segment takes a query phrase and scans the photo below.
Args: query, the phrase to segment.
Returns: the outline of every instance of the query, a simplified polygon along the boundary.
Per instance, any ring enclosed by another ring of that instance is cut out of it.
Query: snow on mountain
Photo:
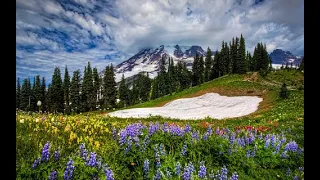
[[[271,59],[273,64],[283,64],[285,65],[287,63],[291,64],[292,63],[297,65],[301,63],[302,57],[298,56],[294,56],[290,51],[284,51],[280,49],[275,49],[271,54],[270,52],[270,57]]]
[[[188,69],[191,69],[194,58],[193,58],[197,53],[205,57],[206,53],[200,46],[193,45],[195,46],[190,46],[168,45],[162,45],[156,48],[148,48],[140,50],[138,53],[114,67],[115,69],[115,78],[116,82],[120,81],[123,74],[125,78],[131,77],[141,72],[148,73],[150,78],[156,77],[160,67],[162,57],[165,57],[167,66],[168,64],[168,57],[172,57],[175,65],[179,61],[185,62]],[[100,72],[100,76],[103,76],[104,71]]]

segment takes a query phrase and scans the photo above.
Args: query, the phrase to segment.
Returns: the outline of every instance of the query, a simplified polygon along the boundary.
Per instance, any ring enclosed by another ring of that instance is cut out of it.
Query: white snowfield
[[[148,108],[137,108],[117,111],[109,113],[109,116],[113,117],[130,118],[130,117],[137,118],[147,118],[151,116],[160,116],[170,118],[175,118],[183,120],[198,119],[202,119],[208,117],[219,119],[230,118],[244,116],[250,114],[254,112],[258,109],[259,104],[263,99],[256,96],[238,96],[232,97],[222,96],[217,93],[208,93],[201,96],[196,97],[192,98],[186,98],[178,99],[168,103],[162,107]]]

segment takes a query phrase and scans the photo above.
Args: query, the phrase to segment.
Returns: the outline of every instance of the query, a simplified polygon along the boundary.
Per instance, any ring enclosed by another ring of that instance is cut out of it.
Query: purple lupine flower
[[[188,166],[190,174],[192,174],[195,170],[194,166],[191,161],[190,163],[189,161]]]
[[[171,178],[172,176],[170,171],[166,168],[165,170],[166,172],[166,176],[167,178]]]
[[[286,141],[286,137],[284,135],[281,140],[281,144],[284,144]]]
[[[72,178],[73,172],[75,167],[73,166],[74,162],[73,163],[72,159],[70,159],[67,164],[66,171],[65,169],[64,176],[64,180],[68,180]]]
[[[201,161],[200,164],[200,170],[198,172],[198,177],[203,178],[207,177],[206,176],[206,168],[204,164],[204,161]]]
[[[254,151],[251,151],[251,153],[250,157],[255,157],[256,150],[252,150]]]
[[[144,162],[143,171],[145,177],[147,177],[149,173],[149,161],[147,158]]]
[[[251,154],[251,151],[249,150],[247,150],[247,154],[246,157],[249,158]]]
[[[219,127],[217,127],[215,132],[217,136],[218,134],[219,136]]]
[[[162,156],[165,156],[166,154],[165,148],[163,144],[161,143],[159,147],[159,151]]]
[[[221,170],[221,174],[220,179],[223,180],[227,180],[228,169],[227,169],[224,165]]]
[[[37,167],[39,164],[40,166],[41,160],[40,156],[39,158],[35,159],[35,160],[32,167],[33,169]]]
[[[232,133],[229,139],[229,143],[232,144],[235,142],[235,133]]]
[[[299,155],[303,154],[302,153],[303,150],[304,152],[304,149],[302,148],[298,148],[298,150],[297,150]]]
[[[169,127],[167,122],[165,122],[162,126],[162,131],[165,133],[169,133]]]
[[[59,148],[55,151],[54,152],[54,159],[57,161],[59,161],[60,157],[60,148]]]
[[[125,154],[129,152],[131,150],[132,144],[133,143],[132,140],[131,136],[129,136],[127,142],[127,146],[125,148],[125,153],[124,151]]]
[[[298,168],[300,172],[304,171],[304,168],[302,167],[300,167]]]
[[[192,139],[193,139],[197,141],[199,140],[199,136],[198,132],[194,131],[192,133]]]
[[[146,149],[148,143],[150,142],[149,137],[147,134],[144,138],[142,145],[141,151],[144,152]]]
[[[185,156],[187,151],[187,144],[185,143],[183,147],[181,152],[181,156]]]
[[[271,147],[274,147],[276,139],[276,136],[274,135],[272,135],[271,140]]]
[[[290,176],[291,172],[290,168],[288,168],[286,172],[286,176]]]
[[[96,162],[96,166],[99,170],[101,168],[102,162],[101,156],[98,161]]]
[[[150,123],[149,126],[149,136],[151,136],[159,130],[159,123],[157,122],[156,124]]]
[[[298,146],[296,142],[294,141],[292,141],[288,143],[285,145],[285,151],[289,151],[296,152],[298,150]]]
[[[88,153],[85,147],[85,145],[83,142],[80,146],[80,157],[81,157],[85,160],[87,160],[87,155]]]
[[[208,140],[208,133],[204,133],[203,138],[204,140]]]
[[[228,154],[232,154],[232,148],[229,148],[228,150]]]
[[[250,144],[250,140],[249,137],[245,137],[245,144],[248,145]]]
[[[91,152],[90,155],[89,159],[88,160],[85,164],[87,166],[95,167],[97,164],[96,157],[96,153],[95,152]]]
[[[267,139],[265,143],[265,147],[264,145],[265,149],[267,149],[270,143],[270,139]]]
[[[178,126],[177,125],[173,125],[171,126],[170,127],[170,131],[171,135],[176,135],[180,137],[182,137],[184,135],[184,131]]]
[[[229,135],[230,131],[229,128],[227,128],[225,129],[226,133],[228,133]]]
[[[214,179],[215,177],[213,170],[212,169],[209,175],[209,179]]]
[[[188,124],[187,124],[184,130],[185,133],[189,133],[191,130],[191,126]]]
[[[154,180],[160,180],[161,178],[161,173],[159,169],[158,169],[156,174],[153,179]]]
[[[281,147],[281,143],[279,143],[276,147],[276,153],[279,153]]]
[[[255,139],[255,136],[252,134],[250,134],[249,139],[249,144],[253,143]]]
[[[133,138],[133,139],[137,148],[138,147],[140,146],[140,139],[136,136],[134,137]]]
[[[156,153],[155,157],[156,155],[155,161],[156,159],[156,168],[159,168],[161,165],[160,159],[160,155],[157,151]]]
[[[242,138],[237,138],[237,144],[242,147],[246,146],[245,145],[244,139]]]
[[[109,168],[111,167],[105,167],[108,165],[105,165],[104,170],[106,176],[106,180],[114,180],[113,173],[113,171]]]
[[[145,127],[145,125],[144,127],[141,122],[137,123],[136,123],[125,126],[127,127],[125,128],[120,131],[120,135],[119,144],[122,145],[126,143],[128,137],[134,138],[133,137],[143,134],[142,133],[142,129],[146,128]]]
[[[287,158],[289,156],[285,153],[287,153],[287,151],[285,151],[281,154],[281,158]]]
[[[262,133],[260,133],[259,138],[260,139],[262,139],[263,138]]]
[[[234,172],[231,177],[231,180],[238,180],[238,176],[237,172]]]
[[[48,161],[50,156],[50,151],[49,153],[50,146],[50,142],[47,142],[44,146],[42,150],[42,154],[41,161]]]
[[[115,127],[113,127],[112,130],[112,136],[115,141],[117,138],[117,131]]]
[[[175,175],[179,176],[181,171],[181,166],[179,162],[177,162],[175,170]]]
[[[294,176],[294,180],[299,180],[298,176],[296,176],[298,175]]]
[[[212,126],[210,125],[207,130],[207,132],[208,136],[212,135]]]
[[[184,169],[184,171],[182,175],[182,179],[185,180],[190,180],[191,178],[191,174],[188,166],[187,165]]]
[[[50,173],[48,179],[49,180],[56,180],[57,178],[57,173],[58,172],[54,171]]]
[[[265,136],[265,140],[266,142],[269,138],[269,134]]]

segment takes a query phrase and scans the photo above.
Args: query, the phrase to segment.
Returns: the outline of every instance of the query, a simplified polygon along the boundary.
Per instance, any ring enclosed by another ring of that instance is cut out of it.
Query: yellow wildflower
[[[98,148],[100,147],[100,143],[97,141],[95,141],[95,145],[97,149]]]
[[[24,123],[24,119],[22,119],[21,118],[20,123]]]
[[[70,125],[68,123],[64,130],[66,132],[70,130]]]

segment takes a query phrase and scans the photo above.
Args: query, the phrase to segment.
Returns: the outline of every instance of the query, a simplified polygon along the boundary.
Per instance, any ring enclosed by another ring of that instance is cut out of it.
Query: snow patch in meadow
[[[176,118],[184,120],[191,119],[202,119],[208,116],[214,118],[218,119],[238,117],[243,116],[250,114],[254,112],[258,109],[259,104],[263,99],[256,96],[238,96],[232,97],[222,96],[217,93],[208,93],[201,96],[196,97],[192,98],[184,98],[175,100],[166,104],[162,107],[146,108],[136,108],[116,111],[108,114],[112,117],[131,118],[129,117],[138,118],[147,118],[151,116],[160,116],[170,118]]]

